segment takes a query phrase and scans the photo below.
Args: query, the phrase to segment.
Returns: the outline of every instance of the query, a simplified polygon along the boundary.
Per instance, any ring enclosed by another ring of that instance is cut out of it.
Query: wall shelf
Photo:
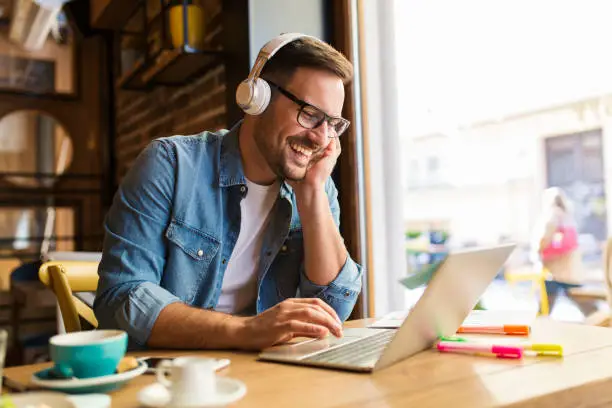
[[[188,82],[202,74],[212,67],[223,61],[223,52],[214,50],[205,50],[192,52],[179,49],[162,50],[155,59],[153,65],[142,74],[143,81],[148,84],[171,86],[179,86]]]
[[[137,8],[126,19],[123,26],[118,33],[121,37],[121,53],[126,55],[126,59],[122,61],[122,71],[114,86],[127,90],[147,90],[155,86],[181,86],[191,81],[215,66],[224,62],[224,54],[222,50],[213,48],[205,40],[207,33],[202,27],[207,28],[205,22],[206,11],[203,6],[197,5],[191,0],[141,0]],[[135,53],[140,58],[132,58]]]
[[[117,88],[128,90],[143,90],[147,88],[147,84],[143,81],[142,74],[147,67],[146,66],[144,57],[141,57],[136,61],[132,67],[119,78],[117,80],[115,84]]]
[[[126,21],[132,14],[134,10],[138,7],[141,0],[91,0],[90,7],[91,26],[96,28],[103,29],[117,30],[123,27]]]

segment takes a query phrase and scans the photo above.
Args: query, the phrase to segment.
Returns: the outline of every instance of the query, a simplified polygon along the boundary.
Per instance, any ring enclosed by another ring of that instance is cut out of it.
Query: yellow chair
[[[540,303],[539,314],[545,316],[549,316],[549,301],[545,283],[548,272],[546,268],[542,267],[541,269],[529,273],[519,272],[506,272],[504,275],[505,279],[509,284],[513,285],[519,282],[527,281],[532,282],[531,290],[531,294],[537,291],[539,295]]]
[[[39,269],[39,280],[53,291],[58,301],[66,332],[72,332],[81,331],[82,327],[80,318],[82,318],[92,326],[97,329],[98,322],[92,309],[82,301],[73,295],[73,292],[92,292],[96,291],[98,283],[98,276],[97,271],[99,262],[91,261],[53,261],[43,263]]]

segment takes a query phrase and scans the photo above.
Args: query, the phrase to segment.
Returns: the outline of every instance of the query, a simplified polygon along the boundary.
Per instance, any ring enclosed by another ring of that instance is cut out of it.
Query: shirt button
[[[202,257],[204,253],[203,250],[199,249],[197,252],[197,255],[200,257]]]
[[[246,188],[245,186],[241,186],[240,189],[241,192],[244,193],[246,192]]]
[[[287,246],[285,245],[283,245],[281,249],[284,253],[287,249]]]

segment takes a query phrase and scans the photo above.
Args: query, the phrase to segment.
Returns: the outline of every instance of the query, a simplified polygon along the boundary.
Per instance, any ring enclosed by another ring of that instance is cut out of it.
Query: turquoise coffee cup
[[[118,330],[95,330],[56,335],[50,339],[50,356],[55,365],[52,370],[54,376],[61,377],[91,378],[114,374],[119,362],[126,354],[128,338],[126,332]]]

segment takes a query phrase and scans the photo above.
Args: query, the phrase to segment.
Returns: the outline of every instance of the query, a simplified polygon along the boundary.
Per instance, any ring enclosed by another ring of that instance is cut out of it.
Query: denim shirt
[[[248,194],[238,143],[239,123],[231,131],[205,132],[196,135],[161,138],[150,143],[137,158],[119,188],[104,222],[105,233],[103,253],[99,269],[99,282],[94,307],[100,328],[114,328],[126,330],[133,346],[145,346],[157,317],[163,308],[176,301],[204,309],[214,309],[220,296],[224,274],[240,231],[240,201]],[[283,181],[264,235],[258,270],[258,292],[254,312],[259,313],[288,298],[297,297],[319,297],[335,309],[341,319],[346,320],[353,308],[361,288],[362,267],[348,257],[337,276],[328,286],[320,286],[310,281],[304,271],[304,245],[301,224],[292,187]],[[336,188],[330,177],[325,187],[335,224],[339,225],[339,207]]]

